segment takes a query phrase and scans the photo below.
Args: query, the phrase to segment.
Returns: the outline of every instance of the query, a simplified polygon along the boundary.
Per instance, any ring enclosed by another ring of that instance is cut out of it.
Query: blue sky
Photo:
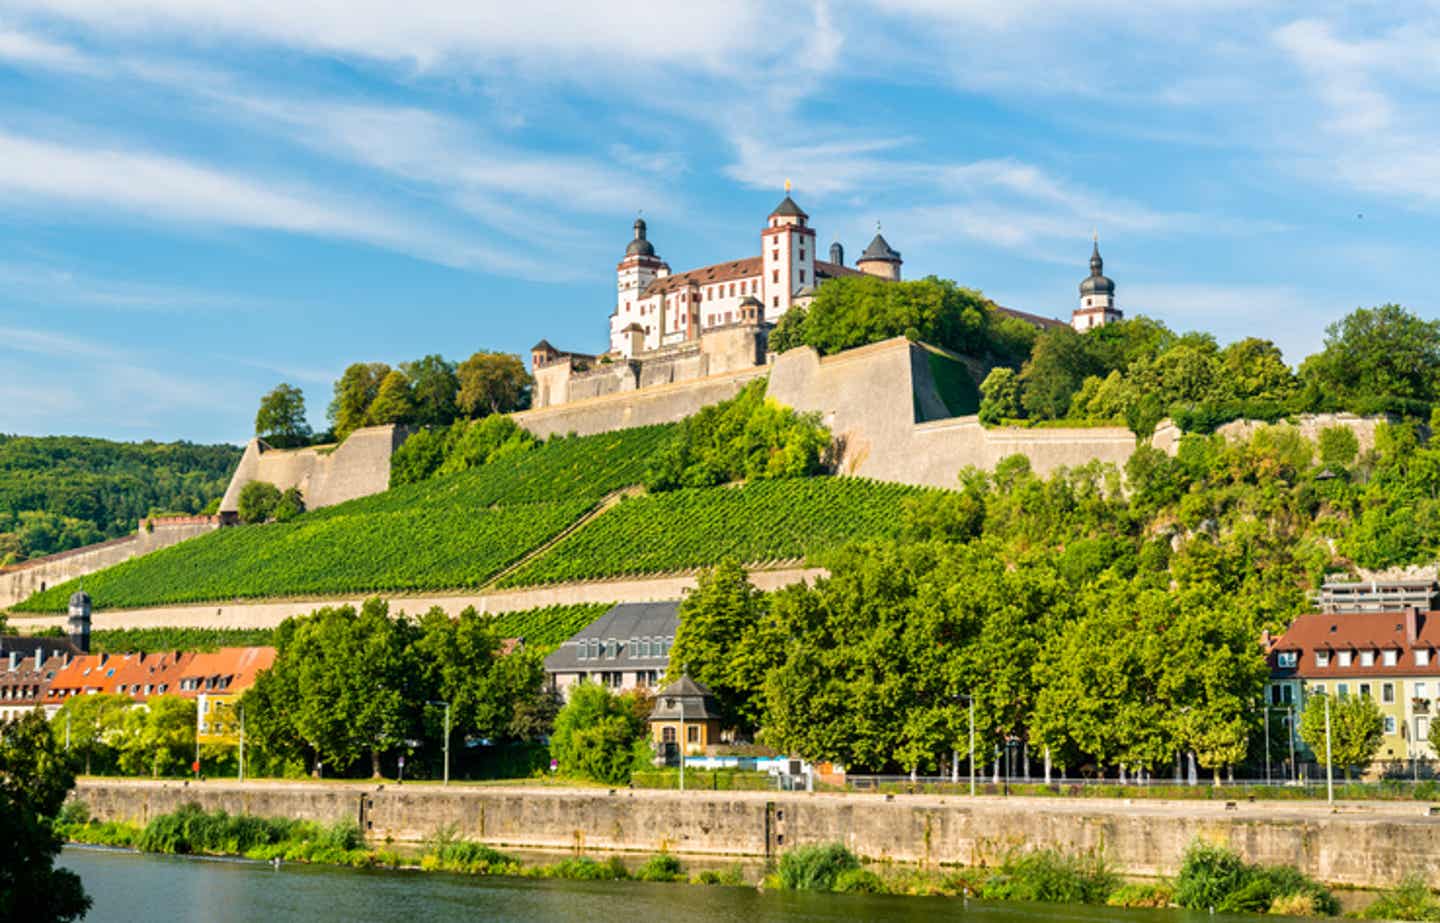
[[[0,0],[0,431],[243,442],[259,395],[282,379],[304,387],[318,427],[335,377],[351,360],[401,361],[435,351],[459,360],[480,348],[522,352],[542,336],[565,348],[602,350],[618,260],[638,210],[674,271],[758,252],[757,234],[788,177],[825,245],[839,238],[853,260],[880,222],[912,278],[933,273],[972,286],[1011,307],[1068,318],[1096,228],[1122,309],[1220,337],[1268,336],[1295,362],[1319,345],[1325,325],[1357,306],[1395,301],[1435,318],[1440,200],[1440,9],[1409,4],[1247,3],[1229,0],[891,0],[887,2],[491,3],[484,0],[247,0]]]

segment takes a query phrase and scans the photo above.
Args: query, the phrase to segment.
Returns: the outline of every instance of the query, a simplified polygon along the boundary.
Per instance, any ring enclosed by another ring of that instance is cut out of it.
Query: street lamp
[[[1262,710],[1264,717],[1264,728],[1263,733],[1265,748],[1265,781],[1268,786],[1271,782],[1270,726],[1269,715],[1270,707],[1267,703],[1258,707]]]
[[[426,703],[433,706],[443,706],[445,710],[444,717],[444,756],[443,785],[448,785],[450,770],[450,724],[451,706],[448,701],[432,700]]]
[[[976,796],[975,749],[975,699],[973,694],[957,694],[955,698],[957,702],[968,701],[968,735],[969,747],[968,756],[970,797]]]
[[[1326,766],[1327,802],[1333,803],[1333,749],[1331,737],[1331,713],[1329,696],[1325,694],[1325,722],[1326,744]]]

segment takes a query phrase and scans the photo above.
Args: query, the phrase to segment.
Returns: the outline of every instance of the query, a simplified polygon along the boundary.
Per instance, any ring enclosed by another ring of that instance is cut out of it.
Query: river
[[[262,863],[144,855],[123,851],[67,847],[59,864],[78,873],[95,903],[86,923],[151,923],[158,920],[204,921],[208,923],[311,923],[329,920],[404,923],[468,919],[499,923],[638,923],[656,920],[683,920],[687,923],[764,923],[781,920],[808,923],[843,923],[963,920],[967,923],[1032,923],[1038,919],[1060,923],[1254,923],[1259,917],[1238,918],[1181,911],[1121,910],[1102,907],[982,903],[957,899],[763,892],[750,888],[621,882],[595,882],[467,877],[434,873],[354,870],[289,863],[276,870]]]

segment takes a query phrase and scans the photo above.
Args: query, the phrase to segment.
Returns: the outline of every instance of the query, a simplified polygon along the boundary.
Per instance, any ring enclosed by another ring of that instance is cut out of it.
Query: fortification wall
[[[246,448],[229,484],[220,507],[221,515],[237,512],[240,492],[246,484],[256,480],[271,483],[281,490],[298,487],[308,508],[317,509],[386,490],[389,484],[391,455],[410,433],[405,427],[387,425],[358,429],[337,447],[313,447],[285,450],[271,448],[259,439],[252,439]]]
[[[753,366],[699,379],[668,384],[642,390],[612,394],[514,414],[517,423],[541,437],[571,433],[587,435],[634,427],[675,422],[696,412],[702,407],[733,397],[748,382],[767,373],[767,366]]]
[[[198,516],[155,520],[151,529],[144,522],[134,534],[32,560],[0,572],[0,609],[4,609],[54,585],[83,576],[157,549],[166,547],[218,528],[219,518]]]
[[[1292,424],[1301,436],[1317,444],[1323,430],[1334,427],[1346,428],[1355,434],[1361,453],[1374,448],[1377,428],[1386,421],[1384,416],[1371,416],[1367,417],[1346,413],[1303,414]],[[1259,420],[1237,420],[1221,425],[1215,432],[1230,439],[1248,439],[1261,429],[1274,425]],[[1176,453],[1182,432],[1169,420],[1160,423],[1150,443],[1172,455]]]
[[[141,823],[193,801],[206,809],[328,822],[355,820],[372,841],[418,842],[449,826],[459,838],[498,846],[586,852],[627,851],[770,858],[796,846],[838,841],[864,857],[925,865],[991,866],[1013,849],[1094,850],[1120,873],[1144,876],[1174,875],[1187,845],[1197,838],[1230,846],[1249,862],[1291,865],[1331,885],[1390,887],[1408,873],[1418,874],[1432,887],[1440,885],[1440,828],[1415,805],[1240,804],[1228,809],[1223,802],[1028,798],[820,795],[771,792],[668,792],[628,790],[446,787],[430,784],[372,786],[349,784],[112,781],[82,780],[73,795],[99,819]]]

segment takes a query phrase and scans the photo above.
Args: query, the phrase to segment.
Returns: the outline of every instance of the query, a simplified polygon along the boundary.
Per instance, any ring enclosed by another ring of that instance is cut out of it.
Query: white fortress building
[[[531,349],[535,382],[532,407],[540,408],[766,365],[769,332],[791,307],[809,304],[819,286],[834,278],[866,275],[899,282],[903,258],[878,231],[852,268],[845,265],[844,249],[838,241],[830,244],[827,260],[819,257],[816,233],[803,209],[791,197],[788,190],[760,231],[760,254],[675,273],[656,251],[643,218],[634,220],[634,234],[617,266],[616,303],[609,319],[609,350],[598,355],[561,351],[543,339]],[[1123,318],[1114,304],[1114,283],[1103,275],[1097,240],[1091,260],[1091,275],[1080,284],[1081,304],[1072,314],[1071,326],[1080,332]],[[1001,311],[1042,327],[1061,325],[1059,321],[1001,307]]]

